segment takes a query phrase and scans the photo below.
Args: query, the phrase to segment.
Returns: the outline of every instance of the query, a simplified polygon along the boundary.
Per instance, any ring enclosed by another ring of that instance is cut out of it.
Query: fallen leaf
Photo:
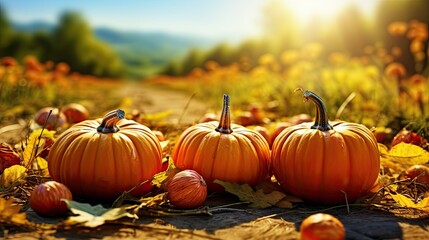
[[[121,219],[119,218],[127,217],[135,219],[138,217],[126,211],[125,207],[113,208],[105,208],[101,205],[97,205],[93,206],[89,204],[85,203],[80,203],[72,200],[64,199],[61,200],[66,202],[69,209],[75,216],[70,216],[66,221],[67,224],[73,225],[78,224],[82,224],[83,226],[93,228],[102,225],[107,221],[111,221]]]
[[[157,121],[165,119],[172,114],[172,110],[169,109],[164,111],[151,114],[147,114],[145,115],[145,119],[149,121]]]
[[[401,194],[397,193],[398,194],[390,194],[391,196],[394,200],[397,203],[402,207],[418,209],[420,210],[427,211],[429,212],[429,197],[427,197],[416,203],[410,198]]]
[[[45,139],[50,139],[54,140],[54,136],[56,132],[52,130],[51,131],[46,129],[37,129],[32,132],[31,133],[28,138],[23,144],[24,148],[24,150],[22,154],[23,162],[23,166],[29,167],[38,154],[39,152],[43,150],[43,147],[46,141]]]
[[[401,194],[397,193],[395,194],[390,194],[391,196],[394,200],[397,203],[402,207],[415,208],[416,206],[416,205],[413,201],[413,200]]]
[[[148,197],[142,198],[138,201],[141,202],[141,207],[149,207],[147,208],[155,207],[155,208],[167,202],[167,194],[168,193],[164,192],[151,197]]]
[[[38,175],[43,176],[49,176],[48,165],[48,161],[41,157],[37,157],[33,162],[32,167],[32,169],[38,171]]]
[[[155,175],[154,176],[152,181],[152,185],[156,186],[156,187],[165,189],[168,183],[174,175],[181,171],[180,169],[175,166],[171,158],[168,161],[168,166],[166,170]]]
[[[27,170],[24,166],[18,165],[14,165],[10,167],[4,170],[4,171],[0,178],[0,186],[2,186],[6,188],[17,182],[21,182],[25,181],[24,179],[27,175]]]
[[[28,224],[28,222],[26,218],[26,213],[24,212],[19,212],[21,211],[21,207],[20,206],[13,203],[14,200],[11,198],[7,200],[1,197],[0,198],[0,223],[6,224],[19,225],[24,225]]]
[[[388,155],[389,150],[387,146],[383,144],[379,143],[378,144],[378,148],[381,156],[382,155]]]
[[[429,212],[429,197],[427,197],[423,199],[417,203],[417,208]]]
[[[5,169],[13,165],[16,165],[20,163],[20,157],[13,149],[9,144],[5,143],[0,143],[0,172],[1,174],[4,170]]]
[[[428,152],[422,148],[413,144],[405,143],[401,142],[390,149],[387,154],[383,154],[389,159],[396,162],[403,164],[410,165],[423,164],[429,161],[429,152]]]
[[[165,150],[169,143],[169,140],[164,140],[166,141],[161,141],[160,144],[163,151]]]
[[[220,180],[216,180],[213,182],[223,186],[227,192],[231,193],[239,197],[240,201],[248,202],[252,203],[248,207],[257,208],[266,208],[274,206],[278,203],[284,198],[286,197],[286,194],[278,191],[273,191],[266,194],[263,189],[261,189],[254,191],[250,185],[246,184],[240,184],[222,181]],[[280,206],[284,206],[286,205],[283,201]]]

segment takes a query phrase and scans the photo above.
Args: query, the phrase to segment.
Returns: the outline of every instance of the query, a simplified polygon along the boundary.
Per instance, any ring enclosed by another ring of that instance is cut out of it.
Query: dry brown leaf
[[[14,200],[11,198],[7,200],[1,197],[0,198],[0,223],[6,224],[17,225],[21,226],[22,225],[27,225],[28,223],[25,212],[20,212],[21,208],[20,206],[13,203]]]
[[[86,227],[93,228],[102,225],[107,221],[111,221],[119,219],[124,217],[133,218],[137,218],[137,216],[127,212],[125,207],[111,208],[107,209],[100,205],[93,206],[89,204],[85,203],[81,203],[71,200],[63,199],[67,204],[68,207],[73,214],[75,214],[74,216],[70,216],[66,221],[66,223],[71,225],[80,224]]]
[[[273,191],[269,193],[264,193],[264,189],[259,189],[255,191],[250,185],[246,184],[240,184],[222,181],[220,180],[216,180],[213,182],[223,186],[227,192],[231,193],[239,197],[240,201],[248,202],[252,203],[249,206],[253,208],[266,208],[274,206],[287,196],[285,194],[278,191]],[[284,206],[288,206],[284,201],[279,205]],[[288,200],[283,200],[286,201]]]

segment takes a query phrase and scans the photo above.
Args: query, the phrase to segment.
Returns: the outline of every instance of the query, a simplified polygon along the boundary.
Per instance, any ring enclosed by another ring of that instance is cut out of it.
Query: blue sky
[[[104,26],[119,30],[155,31],[185,34],[191,34],[204,37],[234,39],[257,35],[261,32],[262,9],[269,0],[105,0],[101,1],[95,0],[0,0],[8,15],[10,20],[22,23],[41,20],[47,22],[56,23],[60,14],[68,9],[80,12],[89,22],[94,27]],[[375,0],[281,0],[292,9],[301,21],[316,14],[326,17],[332,16],[342,7],[351,2],[359,5],[363,11],[368,12],[372,10]]]

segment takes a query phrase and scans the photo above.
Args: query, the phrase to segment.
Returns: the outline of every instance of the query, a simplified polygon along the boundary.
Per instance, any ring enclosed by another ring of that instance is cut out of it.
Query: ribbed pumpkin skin
[[[275,140],[272,147],[272,161],[274,174],[281,185],[287,192],[310,201],[330,204],[345,203],[345,195],[342,191],[346,192],[348,201],[352,202],[370,190],[379,175],[380,159],[377,143],[373,134],[363,125],[345,122],[335,122],[331,124],[334,130],[323,131],[312,129],[313,123],[305,123],[285,129]]]
[[[96,130],[103,119],[89,120],[78,123],[61,134],[53,145],[48,156],[48,167],[51,178],[64,184],[72,191],[73,195],[93,199],[110,200],[118,197],[121,193],[150,178],[155,174],[161,171],[162,149],[156,136],[147,127],[133,121],[122,119],[116,125],[121,129],[115,133],[101,133]],[[151,186],[148,182],[131,193],[136,196],[141,196],[150,191]]]
[[[172,157],[175,165],[181,169],[191,169],[196,171],[201,174],[206,181],[209,191],[220,191],[224,189],[220,186],[212,182],[217,179],[225,181],[254,185],[268,177],[270,165],[270,151],[268,143],[261,134],[236,124],[231,124],[232,133],[227,134],[219,132],[215,130],[220,124],[216,121],[212,121],[205,123],[200,123],[185,130],[173,150]]]

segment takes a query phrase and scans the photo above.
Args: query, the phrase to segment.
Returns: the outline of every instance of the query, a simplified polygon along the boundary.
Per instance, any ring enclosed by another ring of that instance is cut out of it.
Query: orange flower
[[[29,55],[24,58],[24,62],[25,64],[26,70],[30,71],[41,72],[44,70],[42,65],[36,57],[32,55]]]
[[[391,34],[393,36],[403,36],[406,32],[408,28],[407,23],[400,21],[396,21],[389,24],[387,29],[390,35]]]
[[[409,46],[411,52],[414,53],[423,52],[424,48],[424,45],[422,41],[415,39],[416,40],[412,40],[410,44],[410,48]]]
[[[425,82],[427,79],[423,76],[420,74],[415,74],[409,78],[409,80],[412,84],[416,84],[416,85],[418,84],[425,83]]]
[[[424,41],[428,39],[428,32],[427,28],[413,28],[408,31],[407,36],[409,39],[416,40]]]
[[[426,23],[415,20],[414,20],[409,23],[409,29],[407,35],[408,38],[412,40],[418,40],[423,42],[424,41],[428,39],[428,26]]]
[[[65,75],[65,74],[69,73],[70,69],[69,65],[65,63],[61,62],[56,65],[55,70],[56,73],[60,73]]]
[[[1,60],[3,66],[6,67],[13,67],[17,65],[17,61],[12,57],[3,57]]]
[[[218,63],[215,61],[210,60],[206,62],[205,65],[206,69],[210,71],[214,71],[219,68],[219,63]]]
[[[389,64],[388,64],[385,69],[385,74],[389,76],[398,78],[405,77],[407,73],[407,71],[403,64],[398,63],[394,62]]]

